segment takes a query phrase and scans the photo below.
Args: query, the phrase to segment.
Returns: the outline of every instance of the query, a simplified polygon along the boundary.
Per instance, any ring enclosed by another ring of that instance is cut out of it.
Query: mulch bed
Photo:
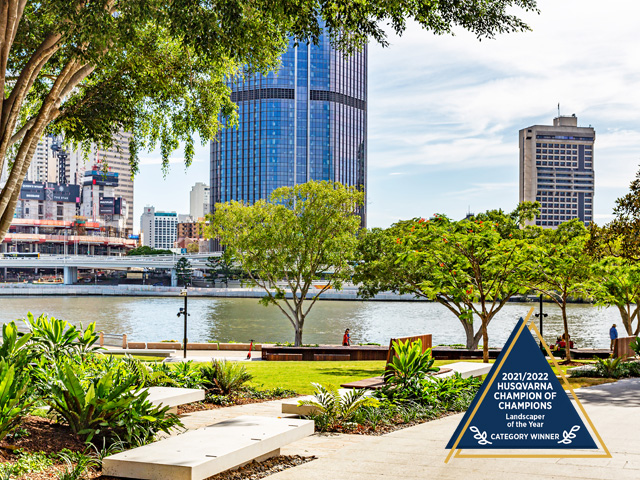
[[[317,434],[322,435],[328,434],[329,435],[338,433],[343,434],[379,436],[407,428],[424,423],[440,419],[448,416],[457,414],[463,412],[446,412],[434,418],[426,418],[404,423],[400,423],[385,425],[380,425],[375,428],[365,425],[335,425],[332,429],[322,433],[316,432]]]
[[[57,453],[66,448],[73,451],[85,451],[88,446],[75,437],[68,426],[59,424],[47,418],[32,416],[26,416],[20,426],[19,431],[26,430],[28,434],[17,438],[7,437],[0,443],[0,461],[13,461],[15,458],[15,450],[21,449],[26,452],[43,452],[48,454]]]
[[[235,397],[231,403],[223,405],[213,403],[205,401],[201,402],[196,402],[179,406],[178,407],[178,415],[186,414],[200,411],[216,409],[248,404],[261,403],[288,398],[293,398],[299,395],[295,395],[291,397],[254,398],[239,396],[240,397]]]

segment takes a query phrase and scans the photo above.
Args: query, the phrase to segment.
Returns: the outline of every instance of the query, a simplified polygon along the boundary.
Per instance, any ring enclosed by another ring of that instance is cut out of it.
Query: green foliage
[[[636,355],[640,355],[640,337],[636,337],[635,340],[630,342],[630,348],[634,351]]]
[[[86,472],[90,469],[98,467],[100,464],[94,457],[87,455],[77,453],[73,455],[66,453],[61,453],[58,457],[65,462],[66,466],[65,471],[58,473],[58,480],[82,480]]]
[[[321,432],[343,423],[352,421],[358,410],[364,407],[378,405],[379,400],[369,397],[365,397],[365,390],[351,390],[341,395],[337,387],[330,385],[326,387],[319,384],[313,383],[316,391],[314,400],[303,400],[299,401],[299,405],[313,407],[315,412],[309,416],[314,420]]]
[[[176,264],[175,271],[176,269],[176,274],[179,284],[186,286],[190,285],[192,279],[193,271],[191,263],[186,257],[181,257]]]
[[[638,335],[640,331],[640,267],[636,262],[613,256],[609,256],[601,259],[591,265],[591,275],[587,285],[588,291],[598,306],[615,306],[619,311],[622,323],[628,335]]]
[[[233,259],[229,258],[229,255],[222,255],[224,256],[214,257],[215,256],[208,257],[207,261],[206,280],[213,282],[223,282],[228,285],[228,281],[231,279],[237,279],[243,276],[242,270],[234,265]]]
[[[18,459],[13,463],[4,463],[0,464],[0,480],[13,480],[27,474],[41,472],[53,466],[54,460],[52,456],[41,452],[28,453],[24,452],[18,452]]]
[[[205,238],[217,237],[226,248],[227,258],[233,258],[254,283],[264,289],[266,295],[260,302],[265,305],[276,305],[294,326],[296,347],[301,345],[304,325],[307,316],[320,295],[329,288],[341,289],[343,282],[351,278],[357,241],[356,236],[360,226],[360,219],[357,215],[364,201],[364,194],[353,187],[344,186],[339,183],[312,181],[292,187],[282,187],[272,192],[269,203],[261,199],[250,206],[235,201],[216,205],[214,215],[208,217],[210,223],[205,228]],[[315,289],[312,282],[324,275],[328,277],[323,289]],[[307,293],[312,297],[307,302]]]
[[[593,357],[596,361],[596,370],[600,376],[611,378],[619,378],[623,374],[623,370],[621,366],[621,358],[608,358],[604,359],[597,357]]]
[[[173,255],[173,252],[171,250],[159,249],[155,249],[151,247],[147,246],[140,246],[135,248],[128,251],[127,254],[129,256],[138,256],[145,255],[143,256],[154,255]]]
[[[225,360],[214,360],[209,364],[203,365],[200,369],[202,377],[202,385],[206,388],[213,394],[219,394],[227,396],[236,394],[244,388],[245,384],[251,380],[253,376],[247,372],[245,366],[238,362],[234,362]]]
[[[25,376],[17,375],[13,365],[4,360],[0,360],[0,440],[17,427],[31,405],[29,399],[25,394],[27,390],[28,380]]]
[[[408,340],[404,341],[394,342],[393,347],[395,354],[388,365],[385,374],[385,389],[391,397],[396,391],[415,388],[424,378],[430,372],[435,372],[439,371],[439,367],[433,367],[434,361],[431,354],[431,349],[423,351],[421,339],[412,342]]]
[[[119,439],[128,444],[140,439],[151,441],[157,432],[167,432],[172,428],[181,424],[175,415],[167,414],[169,407],[156,407],[147,400],[148,395],[147,391],[135,385],[135,379],[131,376],[122,378],[117,371],[106,371],[98,378],[84,378],[77,376],[71,364],[58,365],[52,375],[47,386],[49,395],[45,400],[69,425],[73,433],[86,442],[91,442],[95,436],[112,440]]]
[[[32,334],[19,334],[17,324],[12,321],[3,325],[2,332],[2,345],[0,345],[0,359],[4,360],[16,366],[19,370],[23,368],[30,359],[31,353],[28,344],[31,338]]]
[[[43,314],[36,319],[29,311],[26,319],[31,331],[31,342],[30,347],[38,357],[43,357],[51,361],[67,356],[82,355],[100,348],[95,345],[99,338],[95,330],[95,323],[90,323],[86,330],[79,329],[67,322],[53,317],[48,317]]]

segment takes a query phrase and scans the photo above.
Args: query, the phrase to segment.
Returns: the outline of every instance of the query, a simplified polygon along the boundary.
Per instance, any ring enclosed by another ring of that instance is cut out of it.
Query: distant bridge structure
[[[48,269],[61,268],[64,272],[64,285],[76,284],[78,276],[78,269],[121,270],[132,268],[142,268],[165,269],[171,271],[172,286],[177,286],[176,263],[183,257],[189,260],[193,269],[207,269],[207,258],[221,256],[221,251],[204,254],[185,254],[138,256],[109,256],[87,255],[41,255],[37,257],[5,257],[0,254],[0,268],[44,268]]]

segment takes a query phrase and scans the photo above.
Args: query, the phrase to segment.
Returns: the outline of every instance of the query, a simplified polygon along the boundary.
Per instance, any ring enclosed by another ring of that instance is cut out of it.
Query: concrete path
[[[593,479],[638,480],[640,476],[640,379],[628,379],[595,387],[577,389],[577,394],[613,456],[611,459],[452,459],[449,464],[443,464],[447,453],[445,446],[463,415],[459,414],[376,437],[360,437],[351,443],[347,443],[316,460],[271,476],[269,480],[351,480],[414,479],[469,480],[505,478],[512,479]],[[304,454],[309,445],[297,442],[287,447],[286,454]],[[322,436],[314,436],[309,439],[323,440]]]

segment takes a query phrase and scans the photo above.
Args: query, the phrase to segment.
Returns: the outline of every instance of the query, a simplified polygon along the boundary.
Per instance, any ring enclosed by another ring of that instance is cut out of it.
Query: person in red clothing
[[[350,332],[348,328],[347,328],[344,333],[342,345],[345,346],[350,346]]]

